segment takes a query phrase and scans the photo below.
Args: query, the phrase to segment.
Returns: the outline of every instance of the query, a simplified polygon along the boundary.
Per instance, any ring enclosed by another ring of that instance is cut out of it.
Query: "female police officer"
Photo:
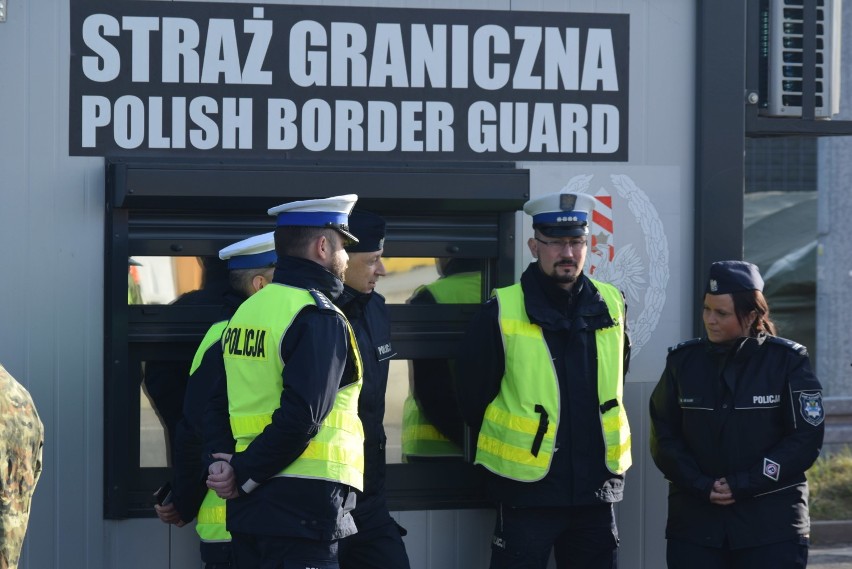
[[[812,371],[805,347],[777,336],[762,292],[763,282],[756,266],[738,260],[712,263],[704,298],[703,315],[706,337],[684,342],[670,350],[665,369],[651,397],[651,454],[670,484],[666,535],[668,568],[702,569],[767,567],[792,569],[806,567],[809,527],[807,483],[804,472],[816,460],[822,443],[824,414],[820,384]]]

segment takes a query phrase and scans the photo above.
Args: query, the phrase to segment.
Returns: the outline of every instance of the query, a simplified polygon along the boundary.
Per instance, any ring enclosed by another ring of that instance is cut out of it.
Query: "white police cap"
[[[302,200],[279,205],[268,210],[268,215],[277,215],[276,226],[292,226],[325,227],[335,229],[355,244],[359,241],[348,229],[348,217],[358,198],[355,193],[321,199]]]
[[[576,236],[589,234],[588,228],[595,205],[595,199],[589,195],[576,193],[559,192],[530,200],[523,206],[523,211],[533,217],[533,227],[545,235],[551,237]]]
[[[260,235],[253,236],[225,247],[219,251],[219,258],[227,261],[228,270],[273,267],[277,260],[277,256],[275,250],[274,231]]]

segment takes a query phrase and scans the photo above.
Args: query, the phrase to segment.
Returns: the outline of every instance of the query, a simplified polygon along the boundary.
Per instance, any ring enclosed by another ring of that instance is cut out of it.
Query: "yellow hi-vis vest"
[[[403,457],[459,457],[463,455],[461,448],[442,434],[437,428],[428,421],[414,397],[410,393],[404,402],[403,411],[402,451]]]
[[[211,325],[201,342],[194,355],[189,373],[190,378],[200,366],[207,351],[211,347],[216,343],[221,341],[222,335],[228,323],[228,320],[222,320]]]
[[[307,290],[274,283],[263,288],[243,303],[229,323],[222,337],[231,427],[238,452],[244,451],[271,421],[273,412],[279,408],[283,385],[282,372],[284,368],[279,349],[280,343],[295,317],[306,306],[319,304],[321,308],[339,310],[321,294],[314,295]],[[358,414],[358,399],[362,384],[362,363],[353,331],[347,321],[350,344],[350,355],[355,363],[357,377],[355,381],[339,389],[332,409],[304,452],[275,476],[323,479],[340,482],[362,490],[364,465],[364,433]]]
[[[208,489],[206,493],[197,515],[196,531],[201,541],[209,543],[214,542],[231,542],[231,535],[226,529],[226,505],[225,500],[221,498],[212,490]]]
[[[208,490],[197,514],[196,531],[202,542],[231,542],[231,535],[226,529],[226,512],[225,500],[218,497],[213,490]],[[208,349],[221,340],[222,335],[228,323],[227,319],[212,325],[205,335],[195,353],[190,370],[190,377],[189,381],[193,381],[193,376],[201,364],[204,356]]]
[[[461,448],[442,434],[429,422],[413,395],[410,392],[403,406],[402,453],[404,457],[415,456],[438,457],[461,457],[463,453]],[[438,304],[479,304],[481,296],[481,272],[464,272],[445,277],[416,289],[415,295],[424,290],[428,290]],[[453,366],[450,361],[451,371]]]
[[[541,328],[531,323],[525,309],[522,287],[517,285],[495,290],[499,307],[499,323],[505,351],[505,370],[499,393],[487,407],[478,439],[475,462],[504,477],[520,481],[531,482],[544,478],[550,468],[559,420],[559,385],[556,371]],[[630,431],[623,405],[624,302],[620,293],[613,285],[591,280],[604,299],[615,326],[596,331],[597,377],[600,417],[606,449],[605,464],[615,474],[623,474],[632,463],[630,451]]]
[[[423,289],[428,290],[438,304],[479,304],[481,300],[481,272],[466,272],[451,275],[441,278],[418,289],[415,294]]]

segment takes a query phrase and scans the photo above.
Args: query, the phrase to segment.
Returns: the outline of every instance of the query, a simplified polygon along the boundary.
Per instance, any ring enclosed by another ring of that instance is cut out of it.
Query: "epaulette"
[[[333,304],[323,293],[319,291],[311,288],[308,292],[309,292],[314,299],[315,303],[320,310],[325,310],[336,311],[336,310]]]
[[[767,335],[767,341],[784,346],[796,352],[802,356],[807,356],[808,354],[807,348],[803,345],[791,340],[784,338],[775,336]]]
[[[675,351],[679,350],[683,348],[699,344],[702,340],[702,338],[693,338],[695,339],[686,340],[668,348],[668,352],[671,353]]]

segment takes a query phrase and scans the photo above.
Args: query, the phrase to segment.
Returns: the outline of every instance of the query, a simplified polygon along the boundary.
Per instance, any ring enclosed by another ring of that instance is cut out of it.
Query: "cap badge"
[[[718,291],[718,284],[717,280],[713,279],[710,279],[709,283],[709,287],[711,292],[715,292]]]

